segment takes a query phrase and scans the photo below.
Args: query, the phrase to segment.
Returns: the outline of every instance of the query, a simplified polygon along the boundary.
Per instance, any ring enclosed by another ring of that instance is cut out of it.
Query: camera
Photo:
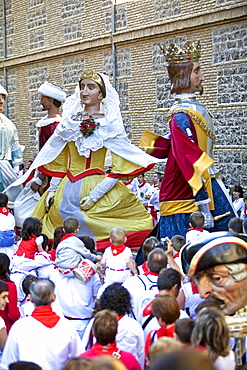
[[[154,244],[154,248],[160,248],[165,251],[168,249],[168,242],[164,239],[166,238],[161,238],[160,242],[158,242]]]

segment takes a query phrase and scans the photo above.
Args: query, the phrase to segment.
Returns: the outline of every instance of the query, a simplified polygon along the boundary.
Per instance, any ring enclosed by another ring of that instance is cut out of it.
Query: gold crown
[[[170,44],[168,47],[159,45],[164,54],[168,63],[168,64],[181,63],[188,62],[188,61],[192,62],[199,61],[201,48],[199,40],[197,44],[187,41],[184,45],[183,47],[179,46],[175,44]]]
[[[94,81],[100,85],[103,86],[103,82],[101,78],[97,73],[92,70],[86,70],[86,72],[85,70],[81,76],[80,75],[80,80],[85,79],[90,79]]]

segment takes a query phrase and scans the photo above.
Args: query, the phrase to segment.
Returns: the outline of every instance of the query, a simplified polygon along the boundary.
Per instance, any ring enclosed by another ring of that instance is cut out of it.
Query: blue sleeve
[[[174,118],[175,122],[178,126],[190,139],[190,140],[194,141],[193,132],[192,134],[191,127],[189,117],[184,113],[176,113],[174,116]]]

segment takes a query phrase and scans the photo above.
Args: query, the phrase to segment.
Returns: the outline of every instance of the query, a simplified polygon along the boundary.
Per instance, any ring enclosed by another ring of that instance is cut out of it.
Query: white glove
[[[214,220],[209,208],[209,203],[203,203],[198,205],[200,212],[202,212],[204,214],[205,218],[205,223],[204,228],[207,229],[212,229],[214,226]]]
[[[91,208],[92,208],[95,203],[90,197],[91,196],[86,196],[88,197],[83,197],[80,202],[80,207],[82,210],[86,210],[85,211],[90,209]]]
[[[105,177],[101,182],[97,184],[93,190],[89,193],[91,199],[95,202],[99,199],[110,190],[111,190],[118,180],[118,179],[107,177]]]
[[[45,205],[47,212],[48,212],[51,206],[54,201],[54,199],[55,191],[48,191],[48,193],[45,201]]]

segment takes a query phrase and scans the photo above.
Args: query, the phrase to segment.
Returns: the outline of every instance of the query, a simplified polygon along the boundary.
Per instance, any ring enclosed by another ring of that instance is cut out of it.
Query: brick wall
[[[0,5],[0,83],[4,84],[2,68],[6,67],[9,96],[8,103],[8,115],[17,125],[21,143],[26,146],[24,157],[26,162],[35,155],[35,123],[44,114],[40,106],[40,97],[37,91],[40,84],[47,79],[65,88],[68,94],[72,93],[80,75],[85,68],[92,68],[113,77],[112,39],[116,47],[117,83],[116,87],[119,93],[123,121],[127,132],[132,141],[137,145],[145,127],[160,134],[169,133],[167,118],[168,111],[173,101],[163,56],[159,44],[179,43],[188,40],[201,40],[202,50],[201,66],[206,78],[204,85],[204,95],[199,99],[206,104],[214,119],[217,134],[216,151],[217,165],[231,184],[240,183],[247,188],[246,117],[247,106],[246,79],[246,51],[247,47],[246,20],[246,0],[206,0],[192,2],[188,0],[116,0],[115,13],[115,34],[111,35],[112,23],[112,0],[106,0],[21,0],[5,0],[7,59],[3,60],[3,18],[2,1]]]

